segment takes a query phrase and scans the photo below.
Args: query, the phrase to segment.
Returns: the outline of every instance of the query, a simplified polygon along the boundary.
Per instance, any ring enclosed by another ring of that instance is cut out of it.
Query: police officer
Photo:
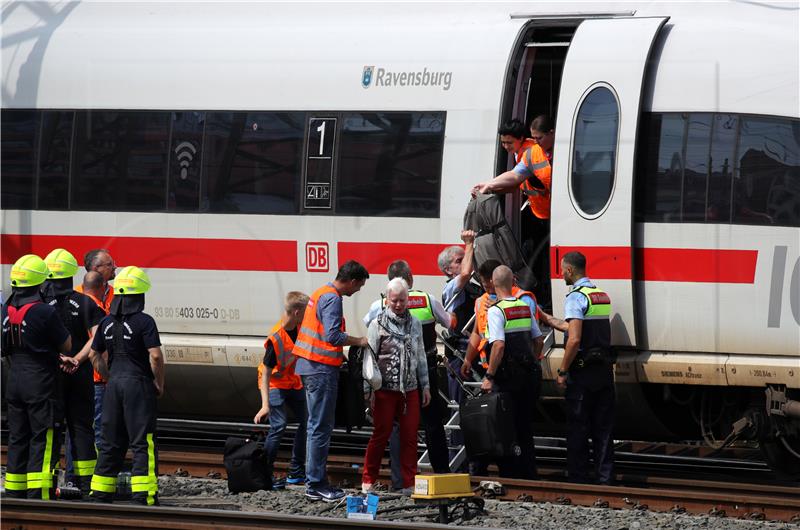
[[[589,437],[592,441],[596,479],[600,484],[610,484],[613,480],[613,446],[612,435],[614,426],[615,398],[613,375],[613,358],[610,351],[610,297],[586,277],[586,258],[580,252],[569,252],[561,259],[561,268],[565,282],[572,287],[565,300],[565,320],[559,320],[543,312],[540,318],[546,324],[565,333],[565,353],[558,373],[557,382],[559,386],[566,389],[568,431],[567,436],[567,462],[570,481],[587,482],[589,473]]]
[[[150,280],[143,270],[134,266],[127,266],[117,275],[114,285],[114,296],[109,315],[103,319],[91,347],[90,358],[95,368],[108,382],[103,404],[102,433],[103,443],[91,482],[91,496],[101,502],[111,502],[116,489],[117,477],[129,445],[133,454],[131,489],[133,502],[149,505],[157,504],[156,399],[164,393],[164,364],[158,330],[152,317],[144,313],[145,294],[150,288]]]
[[[78,361],[78,368],[72,373],[61,372],[60,385],[69,439],[68,447],[67,482],[77,485],[83,493],[88,494],[97,456],[96,452],[93,428],[94,406],[94,388],[91,364],[86,362],[97,326],[106,314],[89,297],[73,290],[73,276],[78,272],[78,264],[73,255],[64,249],[54,249],[44,260],[49,270],[44,292],[47,302],[57,310],[62,322],[71,335],[72,347],[66,355]]]
[[[438,389],[436,331],[435,327],[437,322],[447,329],[451,329],[456,323],[455,315],[447,312],[439,301],[423,291],[409,289],[408,294],[408,309],[411,315],[421,322],[423,340],[427,361],[431,396],[437,400],[430,406],[421,408],[421,415],[430,463],[435,473],[450,473],[449,454],[443,423],[443,411],[441,407],[441,400],[437,399]],[[393,483],[396,489],[402,489],[402,481],[400,475],[399,433],[395,427],[390,442],[392,457],[392,467]],[[387,269],[388,279],[402,278],[409,286],[413,286],[413,275],[409,265],[405,260],[395,260]],[[377,316],[385,304],[383,297],[374,302],[363,320],[367,327]]]
[[[69,333],[62,323],[55,308],[45,304],[40,289],[48,274],[48,268],[44,261],[36,255],[29,254],[22,257],[12,266],[10,275],[12,295],[2,309],[2,351],[4,356],[10,355],[10,367],[7,386],[8,453],[5,480],[5,496],[16,498],[52,499],[54,480],[53,473],[59,459],[63,411],[57,385],[59,364],[64,368],[75,366],[75,361],[60,354],[71,350],[72,342]]]
[[[541,373],[539,358],[542,344],[534,339],[542,336],[530,306],[512,295],[513,273],[509,267],[502,265],[494,269],[492,280],[498,299],[487,311],[488,324],[489,362],[481,387],[485,392],[498,391],[510,393],[512,399],[517,443],[519,447],[518,458],[507,458],[498,462],[500,476],[527,479],[535,478],[536,470],[533,435],[531,427],[532,411],[539,396]]]

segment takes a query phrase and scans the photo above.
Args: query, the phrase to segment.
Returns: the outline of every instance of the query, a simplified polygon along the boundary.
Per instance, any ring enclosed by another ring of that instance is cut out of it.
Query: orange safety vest
[[[483,368],[488,368],[488,358],[485,350],[488,340],[488,309],[492,303],[489,293],[485,293],[475,301],[475,329],[481,338],[477,348],[480,356],[480,363]]]
[[[494,304],[491,299],[489,293],[485,293],[476,301],[475,312],[475,321],[476,329],[481,338],[478,348],[480,356],[480,362],[484,369],[488,369],[488,358],[486,348],[488,341],[488,309]],[[535,296],[532,292],[523,290],[515,284],[512,287],[512,296],[518,299],[526,295],[530,296],[536,305],[536,314],[532,317],[538,320],[539,314],[538,302]]]
[[[541,183],[544,187],[544,189],[531,186],[528,179],[519,185],[522,192],[528,199],[529,205],[534,216],[541,219],[550,219],[551,187],[551,166],[547,157],[544,152],[538,144],[534,144],[529,149],[525,151],[522,157],[522,161],[526,167]]]
[[[106,299],[103,301],[98,300],[97,298],[92,295],[87,294],[83,292],[83,287],[81,283],[74,288],[75,291],[80,293],[85,294],[94,300],[97,305],[108,315],[110,311],[110,306],[114,296],[113,288],[109,285]]]
[[[310,299],[294,345],[293,354],[308,360],[339,367],[343,361],[343,347],[330,344],[325,339],[325,329],[317,314],[317,302],[324,295],[331,293],[341,296],[333,286],[325,285],[314,292]],[[341,330],[346,331],[345,318],[342,317]]]
[[[83,293],[83,285],[78,285],[74,290],[82,293],[86,296],[90,298],[94,301],[96,305],[104,311],[107,316],[110,310],[110,302],[113,297],[113,289],[109,290],[111,295],[108,300],[108,306],[99,300],[93,295],[87,293]],[[93,369],[93,383],[105,383],[107,382],[97,371]]]
[[[283,327],[281,323],[277,323],[272,329],[264,344],[265,350],[270,342],[276,354],[276,365],[272,370],[269,381],[269,389],[299,390],[303,387],[301,377],[295,374],[294,369],[296,358],[293,354],[294,343]],[[258,384],[260,384],[265,366],[262,361],[258,367]]]
[[[537,145],[534,139],[526,138],[521,145],[520,149],[514,153],[514,157],[515,163],[519,163],[522,158],[524,154],[528,149],[534,145]]]

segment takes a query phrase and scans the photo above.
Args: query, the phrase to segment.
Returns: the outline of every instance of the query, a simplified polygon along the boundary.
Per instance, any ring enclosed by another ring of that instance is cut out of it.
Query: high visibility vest
[[[475,318],[475,329],[481,338],[478,346],[478,350],[480,355],[480,363],[483,368],[488,368],[488,358],[486,350],[488,339],[488,309],[492,303],[489,293],[485,293],[476,301]]]
[[[527,168],[541,183],[545,187],[532,186],[527,178],[520,186],[521,191],[527,198],[533,215],[541,219],[550,219],[551,185],[551,166],[549,160],[540,146],[537,144],[530,147],[523,155],[522,160]]]
[[[488,368],[488,309],[493,304],[487,292],[478,299],[480,304],[476,310],[476,319],[475,324],[481,339],[479,346],[480,360],[481,364],[484,368]],[[518,299],[526,295],[530,297],[536,305],[536,314],[533,316],[538,319],[539,315],[539,311],[537,299],[532,292],[523,290],[516,284],[512,286],[512,296]]]
[[[293,355],[294,343],[283,327],[281,323],[277,323],[272,329],[264,344],[265,350],[271,342],[276,355],[276,366],[273,367],[270,375],[269,384],[269,389],[298,390],[302,388],[302,379],[294,373],[294,368],[297,358]],[[265,366],[260,362],[258,369],[258,380],[260,384]]]
[[[408,290],[408,303],[407,308],[412,317],[420,321],[422,325],[422,333],[424,346],[426,353],[430,353],[436,350],[436,338],[435,325],[436,323],[429,295],[423,291],[415,290]],[[386,306],[387,299],[383,298],[383,305]]]
[[[520,149],[514,153],[514,157],[515,163],[519,163],[522,158],[524,154],[528,149],[534,145],[537,145],[534,139],[526,138],[521,145]]]
[[[94,296],[88,293],[83,293],[83,285],[78,285],[74,290],[82,293],[92,299],[96,305],[104,311],[107,316],[109,314],[110,306],[110,301],[113,297],[113,289],[109,289],[112,296],[109,299],[108,306]],[[93,369],[93,383],[105,383],[106,381],[100,374],[100,373]]]
[[[107,286],[107,291],[105,300],[102,301],[91,295],[86,295],[91,297],[100,308],[103,309],[106,314],[109,314],[110,310],[111,303],[113,299],[114,295],[113,289],[111,286]],[[76,291],[85,294],[87,294],[83,292],[83,284],[79,284],[73,289]]]
[[[325,339],[325,329],[317,314],[317,305],[319,298],[326,294],[332,293],[341,298],[341,296],[334,287],[325,285],[314,292],[310,299],[294,345],[293,354],[308,360],[339,367],[343,361],[343,347],[330,344]],[[340,330],[345,331],[345,320],[343,316]]]
[[[529,306],[523,301],[518,299],[512,300],[507,300],[503,299],[494,305],[502,310],[504,321],[505,347],[503,360],[514,358],[526,360],[532,356],[532,345],[531,330],[533,317]]]
[[[581,340],[576,358],[580,359],[589,349],[600,349],[607,352],[610,348],[610,326],[611,300],[607,293],[593,286],[583,286],[572,289],[568,295],[574,292],[578,292],[584,295],[588,301],[588,305],[584,315],[582,326]]]

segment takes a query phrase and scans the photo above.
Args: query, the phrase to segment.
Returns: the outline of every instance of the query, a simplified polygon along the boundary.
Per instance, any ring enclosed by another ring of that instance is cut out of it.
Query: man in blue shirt
[[[613,480],[613,433],[615,409],[615,398],[613,374],[613,358],[610,348],[610,319],[611,303],[608,295],[596,287],[586,275],[586,257],[578,252],[569,252],[561,259],[561,270],[566,284],[572,286],[565,302],[565,319],[561,320],[542,312],[540,319],[546,324],[565,333],[565,352],[558,373],[557,384],[566,391],[568,431],[567,436],[567,459],[569,479],[575,482],[588,482],[589,466],[589,438],[592,442],[596,481],[602,484],[610,484]]]
[[[340,366],[344,358],[343,347],[353,345],[366,347],[367,338],[350,336],[345,331],[342,303],[342,296],[351,296],[359,291],[369,277],[367,270],[360,263],[350,260],[340,267],[335,280],[318,289],[310,298],[292,353],[298,357],[294,373],[302,377],[308,412],[306,466],[307,488],[305,496],[311,500],[337,501],[344,496],[344,491],[329,485],[326,474],[326,467],[331,433],[334,425]]]

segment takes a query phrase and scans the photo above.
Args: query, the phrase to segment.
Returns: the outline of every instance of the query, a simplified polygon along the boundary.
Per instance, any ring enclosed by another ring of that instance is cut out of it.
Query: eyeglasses
[[[98,268],[101,267],[108,267],[117,268],[115,267],[115,263],[114,261],[110,261],[110,262],[98,264]]]

